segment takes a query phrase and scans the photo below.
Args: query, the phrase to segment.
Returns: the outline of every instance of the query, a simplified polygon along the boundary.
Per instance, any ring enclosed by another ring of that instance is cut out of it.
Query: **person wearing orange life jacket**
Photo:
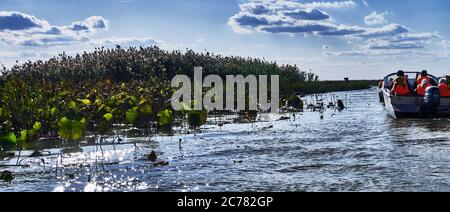
[[[427,88],[431,86],[430,82],[428,80],[424,79],[421,84],[419,84],[416,90],[417,95],[420,96],[425,96],[426,90]]]
[[[440,79],[439,84],[440,96],[443,97],[450,97],[450,89],[448,83],[447,85],[447,80],[445,78],[441,78],[443,79]]]
[[[424,69],[421,73],[421,77],[420,75],[417,80],[417,85],[418,85],[422,84],[422,80],[426,79],[429,83],[431,83],[431,79],[428,75],[428,72],[425,70]]]
[[[397,73],[397,77],[394,81],[394,83],[391,91],[397,96],[406,96],[410,94],[410,91],[408,86],[405,80],[405,73],[402,71],[398,71]]]

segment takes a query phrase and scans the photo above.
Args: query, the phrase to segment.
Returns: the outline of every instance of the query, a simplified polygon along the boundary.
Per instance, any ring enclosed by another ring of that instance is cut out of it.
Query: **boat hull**
[[[389,91],[383,90],[383,98],[384,102],[388,115],[394,118],[422,118],[427,116],[438,117],[450,117],[450,98],[441,98],[440,105],[437,110],[430,114],[426,114],[424,110],[424,98],[417,96],[395,96],[391,95]]]

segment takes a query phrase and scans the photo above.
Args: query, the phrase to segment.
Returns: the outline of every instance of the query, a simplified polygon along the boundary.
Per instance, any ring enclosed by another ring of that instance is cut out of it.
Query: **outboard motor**
[[[423,109],[424,115],[428,117],[436,113],[436,112],[439,108],[440,104],[440,92],[439,87],[435,86],[431,86],[426,89],[426,91],[424,99],[424,107]]]

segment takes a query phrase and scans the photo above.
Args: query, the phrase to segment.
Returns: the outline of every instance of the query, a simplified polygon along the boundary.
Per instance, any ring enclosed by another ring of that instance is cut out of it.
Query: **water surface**
[[[65,149],[61,162],[61,149],[53,149],[50,156],[26,159],[21,163],[31,165],[24,168],[7,168],[15,174],[15,179],[12,184],[0,183],[0,191],[450,191],[450,119],[435,119],[425,120],[415,119],[393,120],[387,116],[383,107],[378,101],[377,89],[335,94],[343,98],[346,93],[350,108],[341,112],[327,109],[321,120],[319,113],[311,112],[298,113],[295,120],[276,121],[279,117],[274,115],[261,117],[272,121],[253,124],[229,124],[220,129],[214,126],[209,126],[200,134],[169,137],[156,137],[150,143],[148,138],[125,139],[126,144],[118,145],[103,145],[103,154],[97,146],[88,145],[80,148]],[[170,162],[170,166],[156,167],[144,158],[152,149],[159,153],[160,159]],[[17,159],[13,158],[0,164],[14,164]],[[184,139],[180,148],[178,139]],[[56,174],[56,160],[59,168]],[[46,164],[44,171],[42,158]]]

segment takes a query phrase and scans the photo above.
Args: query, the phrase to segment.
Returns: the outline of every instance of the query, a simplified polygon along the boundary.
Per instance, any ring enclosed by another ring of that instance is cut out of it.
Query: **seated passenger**
[[[428,80],[424,79],[421,84],[419,84],[416,90],[417,95],[420,96],[425,96],[426,90],[427,88],[431,86],[430,82]]]
[[[385,84],[384,85],[386,89],[391,90],[393,85],[394,79],[393,78],[389,78],[388,82],[389,83]]]
[[[447,85],[447,80],[445,78],[441,78],[443,79],[440,79],[439,84],[440,93],[441,97],[450,97],[450,89],[448,83]]]
[[[407,75],[404,76],[406,85],[407,83],[408,88],[410,91],[414,91],[415,89],[415,83],[413,79],[411,84],[411,81],[409,80],[409,76]]]
[[[395,80],[393,85],[392,92],[393,92],[395,96],[406,96],[410,94],[410,91],[408,87],[406,82],[405,81],[404,76],[398,76]]]
[[[431,79],[428,75],[428,72],[425,70],[424,69],[421,73],[421,77],[420,75],[417,80],[417,85],[418,85],[422,84],[422,80],[426,79],[429,83],[431,83]]]

